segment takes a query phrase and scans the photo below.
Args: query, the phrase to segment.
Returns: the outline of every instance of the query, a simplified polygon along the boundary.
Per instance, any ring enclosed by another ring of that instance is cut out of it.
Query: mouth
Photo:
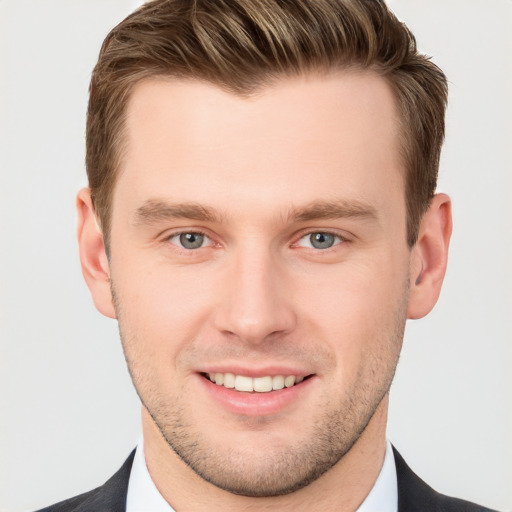
[[[295,387],[313,376],[314,375],[301,376],[303,375],[280,375],[253,377],[231,373],[201,373],[202,376],[219,386],[241,392],[252,393],[267,393],[284,389]]]

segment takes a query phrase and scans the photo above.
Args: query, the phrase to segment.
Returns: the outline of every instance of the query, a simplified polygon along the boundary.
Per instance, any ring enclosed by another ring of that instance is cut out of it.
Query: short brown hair
[[[107,247],[109,242],[111,197],[122,158],[125,110],[133,86],[142,79],[161,75],[208,81],[237,94],[248,94],[282,76],[301,74],[310,71],[327,71],[351,67],[374,70],[388,81],[393,91],[401,123],[401,149],[406,172],[407,242],[412,247],[417,239],[419,224],[436,189],[440,152],[444,136],[444,120],[447,98],[447,81],[442,71],[425,56],[418,52],[413,34],[394,15],[382,0],[154,0],[143,5],[113,29],[104,41],[91,81],[86,136],[86,166],[94,205],[101,222]]]

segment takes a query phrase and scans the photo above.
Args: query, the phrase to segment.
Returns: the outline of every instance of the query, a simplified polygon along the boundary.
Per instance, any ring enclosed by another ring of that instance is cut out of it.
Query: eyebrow
[[[134,225],[159,223],[158,222],[177,219],[187,219],[208,222],[214,222],[219,221],[219,216],[213,209],[194,203],[170,203],[159,200],[148,200],[135,211],[134,220]]]
[[[288,216],[291,219],[297,222],[303,222],[315,220],[346,218],[369,220],[378,220],[378,215],[376,209],[371,205],[358,201],[321,201],[312,203],[304,207],[292,209]]]
[[[222,219],[221,215],[212,208],[191,202],[181,203],[171,203],[156,199],[146,200],[134,213],[134,225],[148,225],[164,221],[182,219],[195,220],[204,222],[221,223]],[[377,210],[372,206],[359,201],[339,201],[316,201],[305,206],[289,209],[283,218],[288,222],[305,222],[315,220],[346,218],[378,220]]]

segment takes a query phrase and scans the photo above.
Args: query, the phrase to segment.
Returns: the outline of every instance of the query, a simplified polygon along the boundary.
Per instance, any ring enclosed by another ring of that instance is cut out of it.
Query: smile
[[[232,373],[205,373],[205,377],[219,386],[243,392],[249,392],[266,393],[292,387],[302,382],[307,377],[291,375],[282,375],[255,377],[256,378],[242,375],[236,375]]]

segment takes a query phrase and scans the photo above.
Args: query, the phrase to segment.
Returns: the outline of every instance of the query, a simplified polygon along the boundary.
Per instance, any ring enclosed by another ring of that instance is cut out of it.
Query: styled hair
[[[447,83],[445,75],[428,57],[418,52],[414,35],[388,8],[383,0],[154,0],[144,4],[113,29],[104,40],[91,80],[86,133],[86,167],[94,206],[101,223],[107,248],[109,241],[112,194],[123,156],[124,126],[127,103],[134,85],[145,78],[163,76],[207,81],[238,95],[247,95],[280,78],[318,71],[327,72],[349,68],[374,71],[388,82],[394,95],[400,126],[400,147],[404,169],[407,217],[407,243],[412,247],[417,239],[420,221],[435,193],[441,148],[444,137],[444,121],[447,99]]]

